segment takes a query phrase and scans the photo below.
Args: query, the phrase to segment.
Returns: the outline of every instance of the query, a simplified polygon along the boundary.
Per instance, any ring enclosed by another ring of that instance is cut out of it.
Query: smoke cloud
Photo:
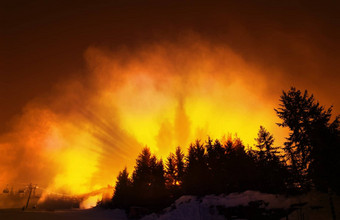
[[[56,25],[47,25],[44,29],[35,28],[34,34],[25,32],[41,17],[31,17],[30,13],[39,14],[40,5],[32,10],[15,13],[30,21],[21,23],[21,32],[14,28],[17,21],[9,22],[5,36],[8,43],[0,52],[7,51],[1,64],[8,77],[17,76],[18,86],[11,88],[10,82],[0,87],[1,94],[10,94],[8,100],[4,95],[0,97],[9,107],[3,110],[2,121],[13,116],[12,106],[19,106],[24,96],[29,101],[0,137],[0,186],[10,185],[17,187],[32,182],[50,191],[74,195],[96,190],[114,183],[117,172],[126,166],[132,170],[138,152],[146,145],[159,156],[164,158],[179,145],[185,148],[196,139],[204,140],[209,136],[216,139],[234,132],[247,144],[252,145],[261,124],[274,134],[277,145],[281,145],[287,132],[276,126],[278,120],[273,110],[278,104],[281,91],[292,86],[311,91],[322,104],[335,106],[335,113],[339,112],[339,61],[338,44],[334,44],[338,38],[339,31],[331,9],[310,5],[306,7],[299,3],[283,3],[279,14],[276,4],[258,4],[255,11],[240,4],[219,2],[215,5],[207,5],[199,1],[194,7],[187,3],[166,3],[166,9],[161,10],[157,2],[151,2],[151,7],[146,7],[142,2],[136,1],[136,6],[141,6],[143,10],[133,10],[119,1],[119,7],[107,7],[101,4],[79,10],[74,10],[70,13],[52,13],[48,16],[44,15],[48,24],[59,21]],[[73,70],[81,62],[86,62],[84,70],[77,68],[72,75],[63,70]],[[47,61],[43,58],[50,53],[54,55]],[[48,32],[53,38],[44,37]],[[131,16],[140,20],[127,19]],[[26,51],[35,51],[31,55]],[[88,13],[92,10],[99,13]],[[56,7],[56,11],[64,9]]]
[[[252,144],[259,126],[263,125],[276,132],[274,127],[275,117],[273,110],[274,102],[265,95],[268,91],[267,81],[260,67],[247,64],[243,58],[224,45],[214,45],[192,33],[176,42],[165,41],[143,46],[134,50],[111,51],[99,48],[90,47],[84,55],[88,65],[88,74],[82,78],[71,78],[56,86],[52,93],[31,101],[24,109],[22,116],[16,119],[12,131],[1,136],[1,176],[2,184],[8,183],[13,185],[24,182],[38,183],[53,191],[74,194],[85,193],[113,183],[116,175],[124,166],[132,167],[136,156],[142,147],[147,145],[160,156],[164,157],[177,146],[187,147],[192,140],[199,139],[205,140],[208,136],[219,138],[229,133],[236,133],[248,144]]]

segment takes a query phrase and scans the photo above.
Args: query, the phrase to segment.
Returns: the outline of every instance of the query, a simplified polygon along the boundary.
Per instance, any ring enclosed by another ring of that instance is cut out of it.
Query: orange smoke
[[[46,187],[50,191],[74,195],[96,190],[113,183],[118,172],[126,165],[131,171],[136,156],[142,147],[147,145],[157,154],[163,158],[177,146],[187,147],[192,140],[199,139],[205,140],[208,135],[214,138],[219,138],[229,133],[236,133],[247,144],[252,145],[261,124],[275,135],[278,140],[282,141],[282,133],[276,126],[277,119],[273,110],[277,104],[281,87],[276,94],[268,94],[268,80],[262,72],[274,70],[264,70],[257,66],[247,62],[240,56],[225,45],[215,45],[191,35],[184,40],[175,43],[165,42],[144,46],[134,50],[109,51],[91,47],[85,53],[89,71],[85,77],[67,79],[62,85],[56,85],[54,93],[33,101],[24,109],[23,115],[14,122],[13,131],[1,137],[0,172],[0,184],[15,184],[19,182],[32,182]],[[91,197],[85,206],[88,207],[98,197]]]

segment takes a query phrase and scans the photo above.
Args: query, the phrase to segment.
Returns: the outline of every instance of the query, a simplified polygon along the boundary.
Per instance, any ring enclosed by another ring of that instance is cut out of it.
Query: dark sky
[[[48,93],[55,83],[73,75],[86,74],[86,65],[82,55],[89,46],[105,47],[114,50],[122,47],[137,48],[142,45],[165,39],[170,41],[180,38],[182,34],[191,31],[216,44],[226,44],[243,57],[247,61],[265,67],[278,68],[287,75],[283,76],[287,83],[301,85],[317,94],[328,104],[333,104],[339,109],[340,59],[340,30],[339,5],[336,1],[317,3],[298,1],[243,1],[239,3],[223,1],[92,1],[33,1],[0,1],[0,104],[0,133],[8,129],[10,119],[21,112],[23,106],[30,100]],[[273,87],[280,87],[282,81],[273,81]]]

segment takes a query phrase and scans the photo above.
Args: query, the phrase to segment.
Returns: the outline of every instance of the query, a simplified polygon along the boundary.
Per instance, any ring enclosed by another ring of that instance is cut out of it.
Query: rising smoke
[[[66,79],[61,83],[55,85],[54,91],[37,98],[25,106],[21,116],[16,119],[10,131],[0,137],[0,184],[4,186],[7,184],[15,186],[31,182],[42,186],[50,191],[72,195],[82,194],[99,189],[115,182],[116,175],[125,166],[132,170],[136,156],[142,147],[146,145],[159,156],[164,158],[179,145],[185,148],[195,139],[205,140],[208,136],[219,138],[230,133],[236,133],[247,144],[252,145],[259,126],[263,125],[274,134],[280,145],[286,132],[276,127],[277,119],[273,110],[277,105],[279,95],[288,83],[281,88],[274,88],[277,84],[277,78],[285,75],[275,68],[265,67],[248,61],[225,44],[213,43],[192,33],[173,41],[162,41],[139,46],[133,49],[124,48],[114,51],[99,47],[90,47],[84,55],[88,72],[85,76]],[[275,77],[275,84],[272,80],[271,74]]]

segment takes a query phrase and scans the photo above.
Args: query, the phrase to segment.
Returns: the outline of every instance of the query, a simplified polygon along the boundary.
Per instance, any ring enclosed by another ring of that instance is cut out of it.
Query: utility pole
[[[30,183],[28,187],[29,193],[26,205],[25,209],[29,208],[28,207],[29,202],[31,195],[33,189],[35,194],[36,185],[34,186]]]

